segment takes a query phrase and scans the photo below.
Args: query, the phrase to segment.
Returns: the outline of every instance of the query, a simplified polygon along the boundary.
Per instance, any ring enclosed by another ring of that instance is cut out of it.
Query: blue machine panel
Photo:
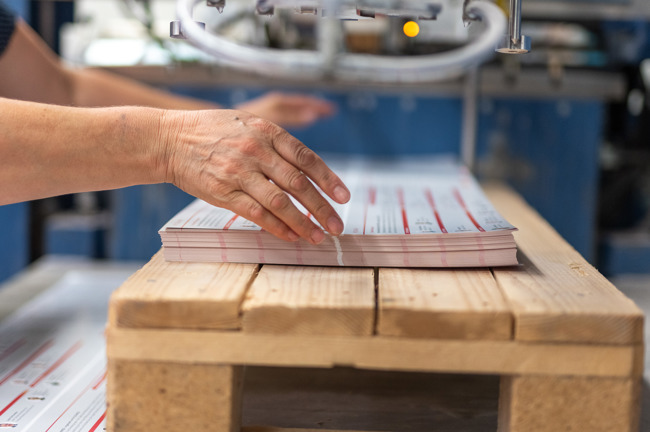
[[[27,203],[21,203],[17,204],[0,206],[0,249],[0,283],[22,269],[27,265],[29,256],[28,248],[29,242],[29,207]]]

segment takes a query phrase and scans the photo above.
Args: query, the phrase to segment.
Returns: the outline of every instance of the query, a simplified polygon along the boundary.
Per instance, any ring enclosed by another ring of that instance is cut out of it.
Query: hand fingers
[[[228,208],[243,217],[255,223],[265,230],[279,238],[288,241],[295,241],[299,239],[299,235],[269,211],[255,199],[243,192],[238,192],[235,197],[228,201]],[[223,207],[223,204],[213,203],[214,204]]]
[[[277,152],[288,162],[304,173],[310,178],[331,198],[337,202],[343,204],[350,200],[350,192],[338,176],[332,171],[329,168],[318,155],[284,130],[279,130],[273,137],[273,145]]]
[[[342,221],[334,209],[329,203],[313,185],[305,175],[290,164],[282,161],[265,168],[265,174],[270,178],[272,178],[277,185],[297,199],[318,221],[331,235],[340,235],[344,227]]]
[[[284,190],[269,181],[264,175],[257,173],[252,173],[242,185],[242,189],[302,238],[314,244],[320,243],[324,238],[324,232],[296,207]]]
[[[335,111],[335,105],[327,100],[305,95],[289,95],[285,97],[285,103],[290,106],[292,106],[296,109],[298,109],[316,114],[320,117],[332,115]]]

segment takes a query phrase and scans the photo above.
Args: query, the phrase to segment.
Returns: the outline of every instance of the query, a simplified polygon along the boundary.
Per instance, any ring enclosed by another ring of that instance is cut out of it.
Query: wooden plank
[[[383,268],[379,270],[378,295],[378,335],[423,338],[466,339],[482,339],[505,340],[512,338],[512,316],[502,294],[489,270],[391,269]]]
[[[134,361],[108,360],[107,401],[107,430],[114,432],[141,432],[175,430],[184,430],[196,432],[239,432],[241,423],[241,394],[243,379],[243,367],[200,364],[182,364],[171,362]]]
[[[367,369],[459,373],[514,374],[538,374],[623,377],[636,376],[642,368],[642,345],[626,346],[615,346],[536,343],[509,341],[414,339],[387,337],[348,337],[342,336],[330,337],[320,336],[248,334],[241,332],[124,329],[109,327],[107,331],[109,358],[131,360],[146,359],[184,363],[194,362],[267,366],[323,367],[346,366]]]
[[[240,306],[246,291],[259,267],[254,264],[230,264],[166,262],[160,251],[141,269],[129,278],[111,297],[109,312],[109,322],[117,327],[140,328],[236,329],[241,328]]]
[[[374,272],[372,268],[340,268],[285,266],[267,265],[262,268],[247,294],[243,307],[243,331],[253,333],[337,335],[371,335],[373,331],[375,308]]]
[[[506,376],[502,378],[499,402],[499,432],[546,432],[569,431],[609,432],[635,432],[639,431],[641,383],[641,378],[564,377],[542,376]]]
[[[519,228],[515,235],[519,250],[521,267],[495,268],[493,272],[496,280],[512,308],[514,316],[514,336],[517,341],[556,341],[615,344],[627,344],[638,343],[643,340],[643,313],[636,305],[619,291],[578,253],[545,221],[516,194],[506,187],[492,185],[485,187],[486,194],[495,206],[511,223]]]

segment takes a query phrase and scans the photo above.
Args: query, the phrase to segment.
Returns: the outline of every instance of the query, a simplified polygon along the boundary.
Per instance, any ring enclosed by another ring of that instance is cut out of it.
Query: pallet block
[[[159,253],[115,292],[111,300],[107,332],[109,365],[107,429],[111,432],[133,432],[164,429],[167,424],[183,424],[184,429],[199,432],[232,432],[240,429],[241,381],[242,366],[267,366],[287,368],[331,368],[339,366],[356,369],[429,373],[499,375],[501,379],[498,414],[499,432],[615,431],[637,432],[643,357],[643,313],[590,265],[511,190],[497,185],[485,188],[492,202],[520,231],[516,233],[521,266],[489,269],[426,269],[336,268],[234,264],[167,263]],[[259,430],[276,430],[275,425],[261,425]]]

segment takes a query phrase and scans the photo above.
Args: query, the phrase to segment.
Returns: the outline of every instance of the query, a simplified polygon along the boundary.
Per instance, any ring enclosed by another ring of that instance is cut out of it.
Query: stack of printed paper
[[[344,233],[337,237],[329,236],[319,245],[312,245],[306,241],[288,242],[278,239],[258,226],[231,212],[197,200],[177,214],[160,230],[165,258],[171,261],[233,262],[333,266],[448,267],[478,267],[516,265],[516,246],[512,233],[515,229],[491,205],[475,180],[464,167],[447,159],[441,160],[379,162],[357,160],[328,162],[351,190],[351,201],[344,206],[331,202],[345,223]]]

